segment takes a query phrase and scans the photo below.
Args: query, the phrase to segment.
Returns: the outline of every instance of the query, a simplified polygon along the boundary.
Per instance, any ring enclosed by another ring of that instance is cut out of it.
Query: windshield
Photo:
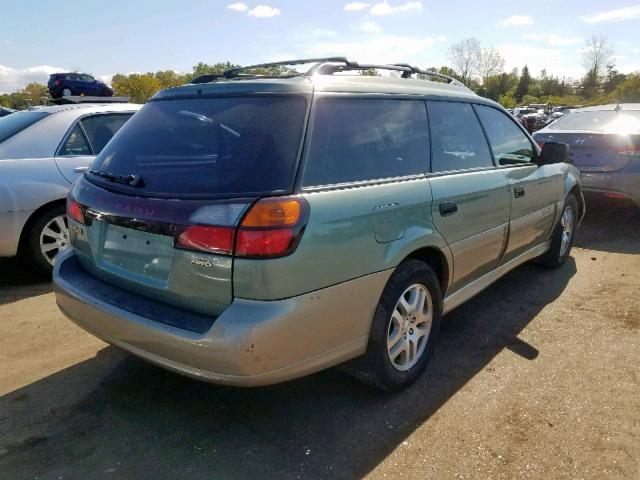
[[[125,176],[134,175],[141,179],[135,186],[110,181],[108,177],[88,173],[87,178],[96,184],[135,195],[170,197],[203,196],[207,197],[236,196],[290,191],[293,186],[298,149],[300,144],[306,109],[306,101],[304,96],[284,96],[184,99],[149,102],[119,131],[96,159],[90,170]]]
[[[556,130],[577,130],[592,131],[600,133],[627,134],[636,133],[640,133],[640,111],[627,110],[629,111],[600,110],[598,111],[587,111],[570,113],[551,124],[548,128]]]
[[[50,114],[43,112],[36,112],[28,111],[26,112],[16,112],[0,118],[0,144]]]

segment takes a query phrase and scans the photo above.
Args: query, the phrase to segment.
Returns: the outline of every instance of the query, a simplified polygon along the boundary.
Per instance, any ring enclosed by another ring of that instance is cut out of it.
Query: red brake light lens
[[[211,253],[232,254],[234,227],[191,226],[185,229],[178,237],[176,241],[176,246],[191,250],[196,250]]]
[[[59,86],[61,84],[61,80],[60,79],[56,79],[54,82],[55,87],[56,86]]]
[[[238,256],[251,257],[267,257],[280,256],[289,250],[294,239],[294,232],[288,228],[283,229],[259,230],[239,230],[236,245],[236,253]]]
[[[85,217],[83,209],[81,205],[76,201],[73,198],[69,197],[67,201],[67,216],[73,220],[81,224],[85,224]]]

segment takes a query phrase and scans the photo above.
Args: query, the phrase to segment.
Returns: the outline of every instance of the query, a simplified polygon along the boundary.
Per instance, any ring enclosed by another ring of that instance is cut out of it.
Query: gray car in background
[[[0,257],[11,257],[19,253],[34,266],[45,272],[51,272],[57,254],[68,247],[68,235],[65,211],[65,200],[72,183],[93,161],[96,156],[125,122],[139,109],[140,105],[111,103],[107,104],[76,104],[42,107],[37,107],[27,111],[22,111],[0,118]]]
[[[535,133],[534,137],[541,146],[547,142],[563,142],[569,145],[571,162],[581,171],[582,185],[585,192],[616,199],[630,199],[640,207],[640,104],[613,104],[583,108],[575,110]]]

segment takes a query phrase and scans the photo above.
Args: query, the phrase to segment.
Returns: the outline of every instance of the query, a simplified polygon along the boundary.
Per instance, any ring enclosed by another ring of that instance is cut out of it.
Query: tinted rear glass
[[[16,112],[0,118],[0,143],[1,143],[47,116],[50,114],[43,112],[34,112],[30,111],[28,112]]]
[[[90,174],[87,178],[100,185],[138,195],[171,197],[198,196],[213,197],[288,192],[293,186],[298,148],[300,143],[306,109],[306,100],[303,96],[291,96],[184,99],[150,102],[128,121],[96,159],[91,169],[122,175],[136,174],[142,178],[143,186],[134,188],[123,184],[116,184]]]
[[[548,128],[555,130],[580,130],[593,131],[607,133],[640,133],[640,111],[624,110],[618,112],[611,110],[602,110],[600,111],[592,111],[576,112],[570,113],[551,124]]]

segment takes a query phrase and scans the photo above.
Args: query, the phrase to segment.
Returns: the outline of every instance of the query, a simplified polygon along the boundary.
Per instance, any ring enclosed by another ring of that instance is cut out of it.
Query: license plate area
[[[158,284],[166,284],[170,276],[173,256],[173,237],[159,235],[105,223],[103,227],[103,240],[100,256],[100,262],[103,267],[115,273],[133,280],[141,281],[145,280],[150,283]]]

